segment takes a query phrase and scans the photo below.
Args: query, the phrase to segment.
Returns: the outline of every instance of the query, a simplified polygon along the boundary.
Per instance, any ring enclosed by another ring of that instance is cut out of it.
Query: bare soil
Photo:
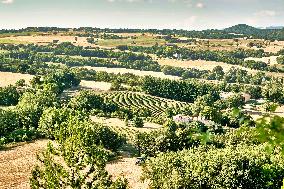
[[[33,77],[33,76],[28,74],[24,74],[8,72],[0,72],[0,87],[4,87],[10,85],[14,85],[18,80],[23,79],[27,82],[25,83],[28,84]]]
[[[136,160],[136,158],[125,157],[125,158],[120,159],[109,163],[106,165],[106,169],[111,176],[112,174],[112,179],[115,180],[120,177],[123,177],[127,179],[128,180],[128,184],[130,189],[147,189],[149,184],[149,181],[144,181],[146,182],[141,181],[142,171],[141,167],[135,164]]]
[[[48,140],[37,140],[37,141],[26,143],[19,143],[16,145],[8,146],[3,150],[0,151],[0,189],[24,189],[29,188],[29,179],[31,175],[31,171],[36,164],[37,163],[36,158],[37,153],[45,149],[46,145],[47,147]]]

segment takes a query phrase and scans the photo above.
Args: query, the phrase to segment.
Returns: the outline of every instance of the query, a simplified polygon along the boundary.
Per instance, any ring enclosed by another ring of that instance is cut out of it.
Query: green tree
[[[103,98],[96,94],[95,92],[87,90],[83,90],[85,91],[81,91],[75,96],[70,100],[69,105],[72,109],[80,110],[84,110],[89,111],[93,109],[102,109],[104,104],[104,102]]]
[[[284,64],[284,56],[283,55],[278,57],[277,58],[277,63],[280,64]]]
[[[217,188],[223,189],[232,188],[239,188],[250,189],[267,188],[281,188],[284,175],[284,159],[282,155],[276,152],[267,152],[267,145],[237,145],[236,147],[232,146],[220,149],[211,147],[207,148],[203,147],[190,149],[177,152],[160,153],[156,158],[152,158],[143,165],[143,179],[150,179],[150,188],[162,188],[166,189],[177,188],[194,188],[192,189],[206,188],[210,189]]]
[[[11,109],[5,110],[0,109],[0,137],[2,137],[21,127],[20,123],[19,116],[16,111],[10,110]]]
[[[245,103],[244,97],[240,94],[236,94],[229,96],[226,100],[227,107],[232,108],[238,108],[242,107]]]
[[[267,102],[263,104],[263,107],[266,112],[271,112],[269,113],[275,112],[277,108],[279,105],[277,103],[271,102]]]
[[[24,93],[19,102],[16,108],[19,114],[21,123],[25,128],[36,128],[38,127],[38,123],[42,114],[45,109],[49,107],[58,106],[58,99],[56,95],[56,94],[43,91],[38,91],[34,93],[32,92],[28,92]]]
[[[143,119],[139,117],[135,116],[134,116],[132,120],[133,122],[133,126],[138,128],[142,128],[144,125]]]

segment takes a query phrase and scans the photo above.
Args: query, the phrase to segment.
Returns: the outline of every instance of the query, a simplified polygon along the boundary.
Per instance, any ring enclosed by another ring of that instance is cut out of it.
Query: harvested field
[[[44,150],[47,145],[48,140],[37,140],[37,141],[26,143],[18,143],[17,146],[8,146],[7,149],[0,151],[0,188],[7,189],[24,189],[29,188],[29,177],[31,176],[31,172],[32,168],[36,165],[36,156],[40,151]]]
[[[264,62],[264,63],[273,65],[277,64],[277,58],[280,56],[271,56],[269,57],[256,58],[252,57],[246,58],[245,61],[247,60],[251,60]]]
[[[33,76],[28,74],[24,74],[8,72],[0,72],[0,87],[4,87],[10,85],[14,85],[18,80],[23,79],[27,82],[25,83],[28,84],[33,77]]]
[[[156,77],[167,79],[180,79],[179,77],[175,76],[165,75],[165,74],[161,72],[145,71],[136,70],[132,69],[120,68],[115,68],[99,67],[95,67],[85,66],[82,68],[84,68],[97,71],[105,71],[105,72],[118,74],[119,73],[123,74],[126,73],[131,73],[135,75],[142,76],[147,76],[145,75]]]
[[[45,44],[52,43],[54,39],[55,40],[59,40],[59,43],[66,42],[70,42],[75,44],[73,45],[88,46],[92,46],[87,42],[86,37],[77,37],[77,41],[75,40],[75,36],[50,35],[42,36],[36,35],[32,35],[34,36],[20,36],[1,38],[4,40],[12,40],[21,42],[25,42],[27,41],[31,43],[40,44]]]
[[[82,88],[85,88],[95,90],[107,91],[110,90],[111,84],[112,83],[104,82],[100,82],[92,81],[82,80],[80,84],[81,89]]]
[[[236,65],[232,65],[221,62],[210,61],[200,60],[187,60],[187,61],[164,58],[162,59],[158,59],[158,63],[161,65],[165,65],[178,67],[189,68],[196,68],[202,70],[213,70],[213,68],[217,66],[221,66],[224,70],[224,71],[228,71],[231,67],[235,67],[249,71],[255,73],[256,71]]]
[[[105,40],[101,39],[98,41],[98,45],[104,47],[115,47],[121,45],[127,45],[132,46],[130,45],[139,46],[152,46],[156,44],[157,43],[161,45],[166,43],[165,40],[159,39],[157,39],[151,36],[139,36],[135,39],[130,38],[124,39],[107,39]]]
[[[187,61],[170,59],[159,59],[158,62],[161,65],[165,65],[178,67],[187,68],[194,68],[202,70],[211,70],[215,67],[217,66],[221,66],[225,72],[229,70],[231,67],[235,67],[240,69],[248,71],[248,73],[253,74],[257,73],[260,70],[255,70],[247,68],[237,65],[233,65],[221,62],[210,61],[200,60],[191,60]],[[266,72],[268,71],[264,72],[266,75],[274,77],[284,77],[284,73],[270,72]]]
[[[0,38],[0,44],[25,44],[30,43],[28,41],[20,40],[10,39],[4,38]]]

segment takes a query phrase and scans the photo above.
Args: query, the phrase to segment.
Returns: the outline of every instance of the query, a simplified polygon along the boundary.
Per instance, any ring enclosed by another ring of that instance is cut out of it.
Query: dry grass
[[[144,189],[148,188],[149,182],[150,181],[144,181],[146,182],[141,181],[142,171],[141,167],[135,164],[136,160],[136,158],[130,157],[129,153],[124,153],[124,157],[114,161],[107,163],[106,167],[106,171],[111,175],[113,180],[115,180],[120,177],[123,177],[127,179],[129,183],[128,184],[130,189]],[[148,132],[157,129],[161,128],[162,126],[157,124],[151,123],[147,123],[149,122],[144,123],[144,127],[142,128],[129,127],[125,126],[125,122],[117,118],[105,118],[92,116],[91,119],[96,122],[101,124],[106,125],[112,128],[112,127],[124,129],[133,129],[134,131],[141,132]]]
[[[30,42],[22,40],[17,40],[6,38],[0,38],[0,44],[26,44]]]
[[[157,42],[160,46],[161,45],[166,43],[165,40],[161,39],[156,39],[156,38],[152,36],[148,36],[146,35],[144,36],[137,36],[137,39],[133,39],[129,38],[127,39],[115,39],[99,40],[98,43],[99,46],[108,47],[115,47],[121,45],[127,45],[132,46],[130,45],[139,46],[152,46],[156,44]]]
[[[267,64],[270,62],[271,65],[279,64],[277,62],[277,57],[280,57],[278,56],[271,56],[269,57],[256,58],[252,57],[247,58],[244,60],[251,60],[265,62]]]
[[[16,146],[8,146],[6,150],[0,151],[0,188],[7,189],[18,189],[29,188],[29,179],[31,175],[31,170],[36,164],[36,154],[45,149],[46,145],[47,147],[48,140],[36,140],[38,141],[27,143],[21,143]]]
[[[231,67],[233,67],[248,71],[248,73],[253,74],[254,74],[260,71],[247,68],[237,65],[233,65],[221,62],[210,61],[200,60],[192,60],[186,61],[180,60],[168,59],[162,58],[164,59],[159,59],[157,60],[160,65],[165,65],[178,67],[187,68],[194,68],[202,70],[211,70],[215,67],[217,66],[221,66],[226,73]],[[264,73],[268,76],[275,77],[284,77],[284,73],[270,72],[266,72]]]
[[[224,71],[228,71],[231,67],[238,67],[238,68],[246,70],[250,72],[254,72],[255,73],[256,71],[242,67],[243,66],[233,65],[228,64],[221,62],[210,61],[200,60],[187,60],[187,61],[164,58],[162,59],[158,59],[158,63],[161,65],[165,65],[178,67],[189,68],[194,68],[202,70],[213,70],[213,68],[217,66],[221,66],[222,67]]]
[[[110,90],[111,84],[111,83],[106,82],[102,82],[90,81],[82,80],[80,84],[80,87],[85,88],[91,89],[93,90],[106,91]]]
[[[91,120],[97,123],[100,123],[107,126],[112,127],[130,128],[140,132],[149,132],[149,131],[157,129],[162,128],[162,126],[154,123],[146,122],[144,123],[144,127],[142,128],[131,127],[125,126],[125,122],[123,120],[116,118],[107,118],[101,117],[91,116]]]
[[[156,39],[155,36],[149,35],[142,36],[142,34],[115,34],[117,35],[121,35],[125,37],[131,37],[136,35],[137,39],[109,39],[105,40],[101,39],[96,39],[94,40],[98,40],[98,45],[94,44],[91,44],[87,42],[87,37],[77,37],[77,41],[75,40],[75,36],[65,35],[59,35],[61,34],[54,35],[50,34],[50,35],[43,36],[39,35],[23,36],[13,36],[2,38],[0,39],[0,43],[2,41],[6,43],[32,43],[45,45],[50,43],[54,40],[59,40],[59,43],[64,42],[70,42],[74,44],[74,45],[83,46],[87,46],[107,48],[115,47],[119,45],[132,45],[151,46],[157,44],[155,43],[161,44],[165,44],[165,41],[162,39]]]
[[[33,76],[28,74],[24,74],[8,72],[0,72],[0,87],[4,87],[10,85],[14,85],[18,80],[23,79],[27,82],[25,83],[28,84],[33,77]]]
[[[76,42],[75,37],[75,36],[57,35],[51,35],[43,36],[34,35],[30,36],[21,36],[7,37],[2,39],[8,40],[12,40],[22,42],[28,42],[38,44],[42,44],[44,45],[53,42],[53,40],[59,40],[59,43],[64,42],[70,42],[75,44],[73,45],[88,46],[92,46],[86,41],[87,37],[77,37],[78,40]]]
[[[161,72],[145,71],[136,70],[132,69],[120,68],[115,68],[99,67],[95,67],[85,66],[82,68],[84,68],[97,71],[104,71],[110,73],[118,74],[118,73],[122,74],[127,73],[131,73],[135,75],[142,76],[147,76],[145,75],[156,77],[167,79],[179,79],[179,77],[175,76],[165,75],[165,74]]]
[[[112,179],[115,180],[120,177],[123,177],[127,179],[128,181],[129,188],[134,189],[147,189],[148,187],[149,181],[143,182],[139,179],[142,175],[142,170],[140,166],[136,165],[135,164],[136,158],[132,158],[126,157],[109,163],[106,165],[106,169],[111,176],[112,174]]]
[[[239,39],[238,42],[238,46],[237,43],[232,39],[197,39],[197,42],[194,44],[189,44],[179,43],[177,44],[178,46],[187,48],[203,50],[205,49],[210,50],[220,50],[231,51],[236,50],[240,48],[243,49],[255,49],[255,50],[259,49],[263,49],[265,52],[269,52],[276,53],[280,50],[284,48],[284,41],[280,41],[272,42],[269,44],[265,44],[265,41],[261,39],[246,39],[248,40],[243,39]],[[256,48],[254,47],[252,48],[247,45],[251,42],[254,42],[259,43],[264,45],[264,47],[262,48]],[[209,42],[209,47],[208,44],[208,40]]]

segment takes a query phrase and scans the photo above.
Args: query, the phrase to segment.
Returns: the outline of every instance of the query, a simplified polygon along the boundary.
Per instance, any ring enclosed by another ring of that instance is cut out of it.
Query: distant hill
[[[283,29],[284,27],[284,26],[268,26],[270,27],[266,27],[266,29]]]
[[[240,24],[227,28],[224,29],[223,32],[230,33],[241,34],[248,37],[264,39],[275,40],[284,40],[284,27],[278,26],[272,26],[264,29],[260,28],[256,28],[248,25],[246,24]]]
[[[230,33],[242,34],[249,35],[253,35],[260,32],[261,29],[256,28],[245,24],[240,24],[224,29],[223,31]]]

